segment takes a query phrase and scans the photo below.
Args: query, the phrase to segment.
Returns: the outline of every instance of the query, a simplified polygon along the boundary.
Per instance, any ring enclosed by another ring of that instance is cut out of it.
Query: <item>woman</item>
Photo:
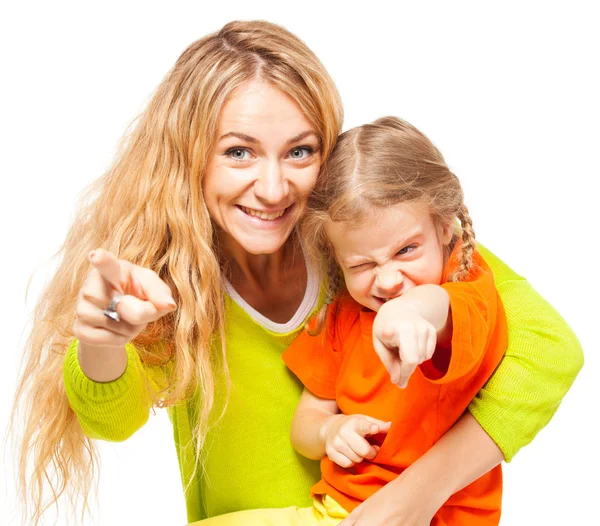
[[[31,493],[34,519],[42,512],[40,483],[52,465],[59,473],[54,496],[76,487],[85,498],[96,458],[89,437],[123,441],[146,422],[151,405],[167,406],[173,425],[190,521],[238,509],[307,504],[308,489],[318,476],[318,465],[296,456],[289,442],[289,425],[302,387],[285,368],[280,356],[321,301],[318,272],[307,265],[294,229],[308,195],[343,123],[338,92],[321,64],[305,45],[282,28],[263,22],[233,23],[191,45],[159,87],[111,170],[90,190],[91,204],[82,209],[66,240],[62,265],[38,305],[28,348],[28,363],[17,394],[27,414],[21,461],[22,474],[31,451],[35,468],[31,485],[23,489]],[[527,444],[547,422],[583,364],[578,342],[557,314],[520,278],[489,252],[480,249],[495,274],[509,323],[509,349],[497,372],[472,403],[468,414],[410,469],[356,509],[342,524],[398,524],[428,524],[433,513],[449,496]],[[561,371],[549,371],[540,354],[560,355]]]

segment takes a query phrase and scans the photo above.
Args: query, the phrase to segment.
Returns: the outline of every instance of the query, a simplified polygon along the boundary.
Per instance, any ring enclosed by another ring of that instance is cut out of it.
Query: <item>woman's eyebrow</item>
[[[236,137],[244,141],[252,143],[259,143],[258,139],[255,138],[241,133],[235,132],[230,132],[223,135],[219,138],[219,141],[229,137]]]
[[[219,142],[230,137],[236,137],[241,140],[247,142],[254,144],[258,144],[260,141],[254,137],[247,135],[244,133],[233,132],[229,132],[219,137]],[[300,133],[289,140],[286,144],[293,144],[300,141],[304,139],[310,135],[314,135],[317,139],[319,138],[316,133],[312,130],[307,130],[307,131]]]
[[[259,140],[251,136],[242,133],[236,132],[228,132],[220,137],[218,141],[231,137],[235,137],[240,139],[246,142],[253,143],[259,143]],[[286,144],[290,144],[298,142],[307,137],[313,135],[318,138],[317,134],[312,130],[308,130],[301,133],[288,140]]]
[[[291,144],[300,141],[310,135],[313,135],[318,138],[317,134],[312,130],[308,130],[299,134],[287,141],[287,144]]]

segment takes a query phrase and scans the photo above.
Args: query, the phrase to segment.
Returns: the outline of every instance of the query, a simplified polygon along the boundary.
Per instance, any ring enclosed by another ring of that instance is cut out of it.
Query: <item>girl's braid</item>
[[[473,263],[472,256],[473,252],[476,248],[476,242],[472,222],[467,207],[463,204],[462,204],[457,214],[457,216],[461,223],[462,233],[462,244],[460,254],[460,263],[458,271],[452,276],[452,281],[462,281],[468,275]]]
[[[330,255],[327,259],[327,266],[326,270],[327,278],[327,286],[325,302],[327,304],[331,304],[337,296],[340,291],[342,284],[342,280],[340,274],[340,269],[334,257]]]
[[[315,318],[308,320],[305,326],[306,331],[313,336],[320,334],[324,328],[329,306],[334,301],[342,287],[342,279],[340,275],[340,269],[333,255],[329,254],[327,258],[326,267],[326,291],[325,302],[319,310]]]

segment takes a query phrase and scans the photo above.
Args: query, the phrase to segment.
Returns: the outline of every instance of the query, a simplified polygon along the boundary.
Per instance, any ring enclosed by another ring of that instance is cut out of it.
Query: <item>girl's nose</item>
[[[391,263],[380,268],[377,274],[376,283],[377,288],[387,297],[392,296],[397,293],[401,289],[403,281],[403,276],[401,270],[392,265]]]

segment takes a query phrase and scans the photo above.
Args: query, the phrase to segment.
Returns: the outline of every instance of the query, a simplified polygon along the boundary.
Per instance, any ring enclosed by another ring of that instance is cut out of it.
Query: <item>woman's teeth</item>
[[[274,220],[280,217],[285,213],[285,209],[280,211],[271,213],[267,213],[262,211],[256,210],[242,206],[239,207],[247,214],[265,220],[270,220],[268,221]]]

